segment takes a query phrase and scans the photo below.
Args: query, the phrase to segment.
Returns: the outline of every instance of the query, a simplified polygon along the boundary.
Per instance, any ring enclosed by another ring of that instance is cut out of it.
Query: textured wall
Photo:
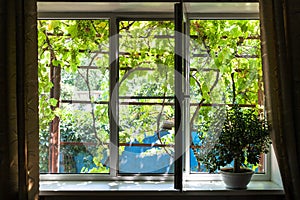
[[[38,128],[37,105],[37,81],[36,24],[36,6],[34,0],[19,1],[13,0],[8,1],[4,0],[0,0],[0,94],[0,180],[1,186],[0,195],[0,199],[37,199],[38,189]],[[278,156],[281,169],[285,171],[282,175],[289,175],[289,170],[295,172],[293,177],[299,177],[299,158],[300,152],[299,148],[300,142],[300,68],[300,9],[299,0],[263,0],[266,7],[268,3],[277,5],[269,9],[275,9],[273,13],[266,13],[265,18],[269,19],[270,27],[276,34],[265,35],[265,39],[270,42],[275,41],[273,48],[275,49],[282,44],[280,52],[273,52],[275,56],[268,60],[274,60],[273,64],[280,65],[280,69],[268,71],[273,77],[277,79],[281,76],[286,80],[282,86],[280,83],[269,89],[273,92],[278,100],[278,120],[285,120],[282,126],[278,127],[281,132],[277,148],[281,142],[289,144],[287,149],[277,150],[277,155],[289,155],[288,159],[290,164],[289,167],[283,165],[281,156]],[[289,197],[299,197],[299,192],[297,188],[289,187],[290,183],[299,183],[299,179],[287,180],[292,176],[287,176],[282,178],[287,184],[286,189],[290,189],[293,194]],[[23,88],[17,88],[18,81],[17,76],[17,66],[23,70],[24,80],[21,84]],[[21,105],[19,101],[20,95],[16,90],[20,90],[24,92],[23,105],[24,113],[17,112],[17,105]],[[17,33],[24,36],[21,41],[15,39]],[[294,137],[281,140],[287,133]],[[21,14],[20,21],[15,21],[17,14]],[[22,122],[18,121],[18,116],[24,116]],[[273,14],[279,11],[284,13],[281,15]],[[20,144],[24,145],[24,149],[20,149]],[[15,1],[20,6],[16,9]],[[19,123],[23,126],[20,129]],[[286,93],[288,97],[283,97]],[[120,197],[114,197],[116,200]],[[18,163],[21,159],[22,163]]]
[[[287,30],[286,30],[288,46],[287,52],[292,66],[292,70],[293,88],[292,87],[293,93],[293,100],[295,107],[294,106],[295,112],[294,112],[296,120],[298,122],[300,121],[300,25],[300,4],[299,0],[286,0],[286,10],[287,14],[286,16]],[[296,127],[297,139],[297,144],[300,145],[300,123],[299,123],[295,123]],[[298,150],[297,154],[300,155],[300,150],[298,147]]]
[[[293,199],[300,199],[300,190],[299,192],[300,184],[300,122],[300,60],[300,0],[285,0],[284,3],[286,7],[285,13],[285,28],[287,47],[287,57],[288,61],[287,65],[291,67],[290,71],[291,73],[291,82],[289,86],[291,94],[291,101],[292,111],[294,126],[294,131],[291,138],[287,141],[291,143],[293,148],[289,152],[291,155],[289,159],[290,167],[289,171],[292,171],[292,177],[291,182],[293,182],[293,192],[294,190]]]
[[[268,114],[271,120],[272,135],[273,144],[281,173],[284,187],[286,194],[286,198],[292,200],[296,200],[300,199],[300,194],[299,190],[300,184],[300,161],[300,140],[300,129],[299,88],[299,71],[300,59],[299,55],[300,33],[300,29],[299,24],[300,20],[300,2],[297,0],[263,0],[260,2],[261,8],[261,14],[263,49],[263,65],[266,91]]]
[[[8,127],[7,118],[8,118],[7,113],[7,107],[8,99],[3,97],[5,97],[7,93],[7,71],[5,65],[6,67],[6,48],[7,44],[5,39],[6,37],[6,20],[0,20],[0,43],[1,41],[0,50],[0,71],[1,69],[0,78],[0,98],[0,112],[1,112],[0,117],[0,173],[0,184],[1,188],[0,193],[0,199],[4,199],[4,197],[8,188],[6,180],[4,177],[6,177],[4,174],[8,171],[9,167],[8,154],[8,148],[5,144],[8,140],[8,136],[7,131]],[[0,19],[5,19],[7,18],[7,14],[5,10],[6,6],[6,2],[1,0],[0,3]]]
[[[38,69],[37,65],[38,61],[37,44],[37,15],[36,0],[24,0],[24,22],[25,26],[24,33],[25,53],[24,57],[25,69],[24,78],[25,76],[24,83],[25,117],[25,128],[27,151],[27,165],[28,175],[27,179],[28,193],[28,198],[29,200],[38,198],[39,186],[39,147],[38,149],[39,142],[38,109]]]
[[[0,155],[1,163],[0,178],[3,186],[3,190],[1,190],[0,199],[17,199],[18,191],[18,143],[16,129],[16,115],[17,117],[16,107],[16,56],[15,23],[14,13],[7,12],[14,9],[14,2],[9,2],[1,1],[1,47],[1,75],[0,79],[1,87],[1,96],[0,100],[1,110],[1,130],[0,134],[1,150]]]
[[[23,200],[30,199],[37,199],[39,186],[38,181],[38,116],[37,75],[37,57],[36,0],[19,1],[15,0],[8,1],[4,0],[0,0],[0,71],[0,149],[0,181],[1,185],[0,194],[0,199],[19,199]]]

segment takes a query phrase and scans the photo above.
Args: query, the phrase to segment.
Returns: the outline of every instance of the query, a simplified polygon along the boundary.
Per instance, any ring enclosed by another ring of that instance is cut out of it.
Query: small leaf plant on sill
[[[260,114],[258,108],[241,108],[235,101],[235,96],[234,73],[231,74],[232,79],[233,95],[233,106],[220,109],[215,120],[208,126],[210,127],[204,129],[204,133],[201,137],[204,149],[199,158],[211,174],[219,170],[226,187],[230,189],[246,189],[248,184],[250,181],[254,172],[247,166],[252,165],[258,165],[262,154],[264,153],[268,153],[271,142],[269,134],[269,128],[267,120],[264,116]],[[225,167],[233,164],[233,167]]]

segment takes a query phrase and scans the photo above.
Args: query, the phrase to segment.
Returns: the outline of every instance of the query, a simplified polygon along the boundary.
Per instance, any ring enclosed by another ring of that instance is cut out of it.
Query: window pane
[[[40,115],[40,173],[108,173],[109,169],[107,166],[109,151],[108,152],[109,132],[108,105],[109,95],[109,66],[108,53],[109,49],[108,30],[109,25],[107,20],[38,20],[39,56],[39,75]]]
[[[119,118],[120,122],[119,141],[119,173],[173,173],[174,141],[174,132],[173,128],[174,114],[174,38],[173,23],[168,21],[121,21],[119,25],[120,31],[120,55],[119,59],[120,69],[120,84],[119,91],[120,99]]]
[[[206,154],[210,148],[213,148],[213,144],[203,144],[203,138],[207,136],[203,133],[204,127],[209,127],[211,122],[216,118],[220,117],[225,105],[233,104],[232,79],[231,74],[234,73],[234,78],[236,90],[236,101],[240,106],[249,107],[257,105],[263,106],[262,67],[261,67],[259,20],[191,20],[191,43],[190,47],[191,57],[190,63],[191,68],[190,77],[191,108],[191,133],[192,143],[190,151],[190,166],[191,172],[207,172],[207,170],[200,160],[201,155]],[[264,161],[262,158],[259,166],[252,166],[256,172],[264,172]],[[212,143],[215,136],[210,135]]]
[[[161,106],[139,105],[120,105],[120,125],[121,129],[119,133],[119,173],[173,173],[174,169],[173,163],[174,147],[174,129],[168,127],[168,121],[170,123],[174,114],[174,106],[165,106],[163,111],[164,115],[160,120],[159,130],[158,127],[157,121],[162,109]]]
[[[60,120],[60,173],[106,173],[110,171],[104,166],[108,166],[109,157],[108,144],[109,140],[108,111],[108,105],[98,105],[76,103],[72,104],[62,104],[61,107],[64,113]]]

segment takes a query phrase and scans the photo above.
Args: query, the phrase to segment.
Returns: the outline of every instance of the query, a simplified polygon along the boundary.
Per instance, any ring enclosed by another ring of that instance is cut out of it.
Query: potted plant
[[[261,155],[268,152],[271,141],[269,134],[268,124],[266,118],[260,114],[258,108],[246,108],[239,107],[239,105],[235,103],[235,90],[234,81],[232,77],[233,83],[233,106],[225,108],[225,110],[219,112],[219,117],[216,117],[214,121],[210,124],[208,129],[206,129],[205,134],[201,137],[203,146],[211,147],[206,149],[200,158],[202,162],[210,172],[216,172],[216,170],[220,170],[222,178],[227,188],[236,189],[245,189],[250,181],[254,171],[248,167],[251,165],[258,165]],[[230,165],[234,167],[227,167]]]

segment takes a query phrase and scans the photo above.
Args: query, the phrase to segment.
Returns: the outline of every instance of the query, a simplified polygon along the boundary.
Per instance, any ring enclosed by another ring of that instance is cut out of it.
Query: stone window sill
[[[170,195],[174,194],[178,194],[178,191],[173,188],[173,181],[40,181],[40,196],[58,196],[64,194],[72,194],[73,192],[80,193],[87,193],[91,192],[96,193],[100,195],[104,193],[107,194],[111,193],[112,195],[116,195],[116,193],[120,192],[124,195],[128,194],[133,195],[142,191],[145,192],[149,192],[149,195],[156,195],[161,192],[162,195],[166,194]],[[253,195],[257,194],[262,195],[285,195],[282,187],[271,181],[251,181],[248,186],[247,190],[234,190],[226,189],[224,183],[221,181],[189,181],[184,183],[183,194],[211,195]]]

